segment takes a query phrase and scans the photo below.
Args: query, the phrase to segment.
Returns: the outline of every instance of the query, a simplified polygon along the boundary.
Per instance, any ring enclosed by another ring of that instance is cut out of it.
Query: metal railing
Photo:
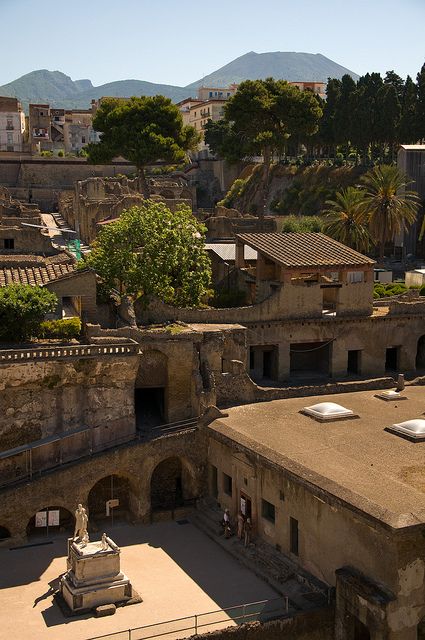
[[[289,600],[287,596],[279,598],[242,604],[209,612],[183,617],[162,622],[129,629],[109,634],[89,638],[88,640],[149,640],[160,637],[167,637],[173,640],[184,638],[211,630],[223,629],[232,626],[257,621],[263,622],[284,617],[289,615]]]
[[[144,432],[140,431],[117,438],[102,441],[99,429],[105,429],[105,425],[90,427],[81,427],[69,432],[65,432],[9,450],[0,453],[0,475],[3,470],[5,478],[0,476],[0,488],[6,488],[44,476],[68,465],[86,460],[94,455],[114,449],[120,446],[130,446],[149,441],[155,438],[195,429],[199,418],[192,418],[156,426]],[[13,477],[8,477],[8,469],[12,469]],[[77,447],[72,448],[73,440],[77,442]]]
[[[0,363],[17,362],[25,362],[37,360],[59,359],[80,358],[93,358],[101,356],[123,356],[137,354],[139,350],[139,346],[137,342],[131,343],[130,342],[104,345],[77,345],[37,347],[33,348],[23,349],[0,350]]]

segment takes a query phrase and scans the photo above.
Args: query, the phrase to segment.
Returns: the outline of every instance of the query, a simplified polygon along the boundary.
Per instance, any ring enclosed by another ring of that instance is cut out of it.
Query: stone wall
[[[90,178],[86,180],[76,182],[72,190],[62,192],[59,196],[59,211],[70,226],[76,230],[82,240],[87,243],[91,243],[95,238],[98,232],[100,223],[118,218],[122,211],[141,204],[144,198],[141,192],[141,185],[138,179],[123,178]],[[183,179],[163,179],[148,179],[153,199],[164,201],[173,212],[179,204],[185,204],[192,208],[191,192]]]
[[[25,539],[27,525],[37,511],[52,505],[66,509],[73,514],[78,503],[88,505],[90,492],[100,480],[113,474],[128,480],[129,492],[130,518],[144,522],[149,522],[151,517],[151,478],[158,464],[170,458],[179,457],[184,468],[183,489],[187,497],[195,498],[203,494],[205,490],[206,441],[202,432],[196,430],[185,433],[170,435],[147,442],[137,442],[96,455],[89,456],[88,452],[84,459],[33,480],[14,487],[0,489],[1,510],[0,515],[0,526],[5,527],[9,530],[13,539]]]
[[[190,637],[193,639],[200,638],[204,640],[315,640],[333,640],[334,636],[334,611],[332,607],[319,610],[303,613],[291,618],[266,622],[257,622],[229,627],[225,629]]]
[[[2,410],[0,414],[0,450],[3,451],[57,434],[66,432],[83,426],[90,427],[107,426],[105,437],[116,437],[135,432],[134,413],[134,381],[138,365],[138,357],[134,356],[112,357],[93,359],[78,358],[74,360],[57,361],[53,360],[26,363],[14,362],[10,364],[0,363],[0,393]]]

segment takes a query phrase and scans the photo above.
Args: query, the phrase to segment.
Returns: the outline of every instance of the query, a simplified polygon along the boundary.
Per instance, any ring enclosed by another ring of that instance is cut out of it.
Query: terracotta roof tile
[[[321,233],[252,233],[238,234],[237,238],[247,245],[274,261],[288,268],[341,267],[353,267],[374,265],[375,261],[335,240]]]
[[[70,274],[75,271],[75,264],[50,264],[50,265],[39,267],[21,267],[13,268],[0,266],[0,286],[6,286],[10,284],[28,284],[32,286],[40,286],[45,285],[59,278]]]

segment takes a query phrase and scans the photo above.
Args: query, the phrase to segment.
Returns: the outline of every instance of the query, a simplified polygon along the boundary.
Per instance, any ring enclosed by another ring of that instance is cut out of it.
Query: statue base
[[[83,543],[68,539],[67,573],[60,580],[60,593],[72,613],[79,613],[106,604],[116,604],[121,605],[126,603],[133,598],[133,589],[129,579],[120,570],[120,548],[107,536],[104,541]]]

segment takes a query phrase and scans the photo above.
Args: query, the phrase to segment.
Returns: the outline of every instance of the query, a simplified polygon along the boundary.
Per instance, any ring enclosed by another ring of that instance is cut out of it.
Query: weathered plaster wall
[[[0,364],[0,450],[2,451],[81,426],[96,427],[107,423],[110,434],[122,435],[134,431],[134,381],[138,364],[137,355],[123,358],[81,359],[62,361],[40,361],[25,363]]]

